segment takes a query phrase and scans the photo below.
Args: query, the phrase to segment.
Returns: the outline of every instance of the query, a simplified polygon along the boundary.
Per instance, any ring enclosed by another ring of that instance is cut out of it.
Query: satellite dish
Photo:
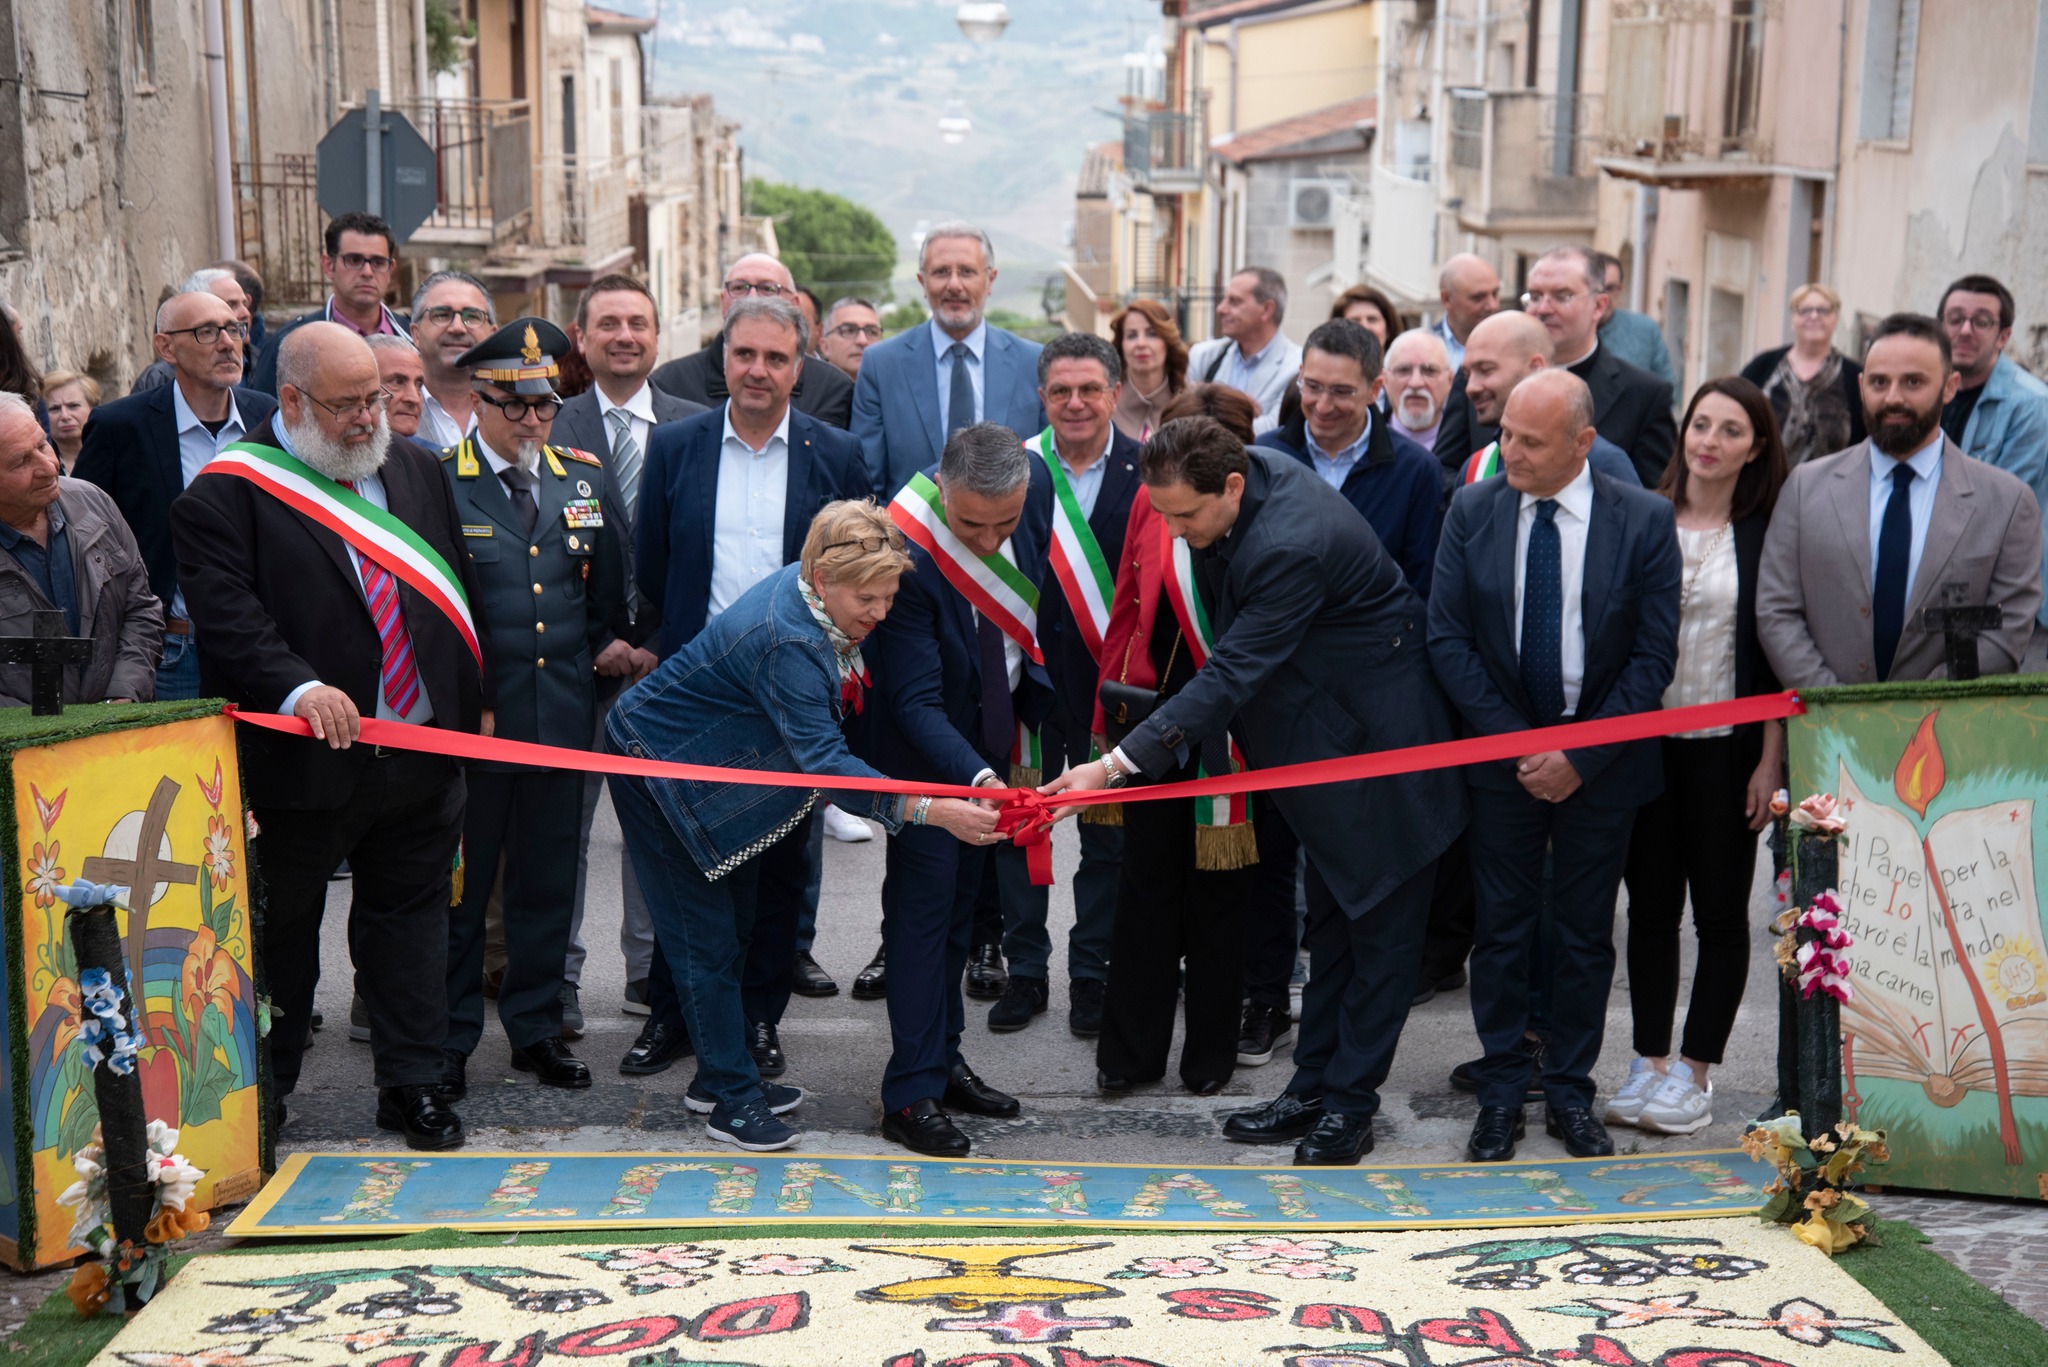
[[[963,141],[972,130],[972,124],[962,101],[954,100],[948,102],[944,112],[937,124],[944,140],[950,144],[957,144]]]
[[[964,36],[972,41],[984,43],[996,41],[1006,30],[1010,17],[1007,5],[1000,0],[963,0],[956,10],[956,21]]]

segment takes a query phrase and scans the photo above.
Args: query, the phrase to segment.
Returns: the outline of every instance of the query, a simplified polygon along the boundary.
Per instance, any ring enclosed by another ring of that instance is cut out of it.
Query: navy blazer
[[[84,428],[74,476],[100,486],[111,496],[134,534],[148,570],[151,589],[169,614],[177,584],[177,559],[171,536],[170,505],[186,488],[176,429],[174,382],[129,396],[93,409]],[[232,393],[246,433],[261,433],[278,405],[273,398],[239,386]]]
[[[664,659],[695,637],[708,619],[719,464],[726,409],[722,406],[653,428],[642,467],[636,518],[635,574],[643,611],[635,630],[655,641],[655,652]],[[789,413],[789,463],[784,515],[783,562],[798,561],[813,517],[825,504],[842,499],[865,499],[871,495],[857,444],[849,434],[793,409]]]
[[[986,766],[1008,782],[1008,757],[982,753],[979,646],[974,610],[968,599],[951,585],[928,552],[911,541],[912,572],[903,575],[893,608],[864,648],[876,687],[866,740],[875,767],[901,780],[968,784]],[[1042,461],[1033,460],[1025,509],[1011,540],[1013,560],[1024,575],[1043,590],[1050,580],[1048,558],[1053,497],[1050,476]],[[1020,686],[1013,693],[1018,720],[1035,728],[1049,713],[1054,696],[1047,670],[1026,658]],[[936,479],[936,465],[924,473]]]
[[[1584,675],[1573,721],[1659,710],[1675,669],[1682,565],[1671,501],[1593,471],[1594,496],[1585,557],[1581,602],[1585,647]],[[1436,675],[1472,734],[1490,735],[1531,729],[1535,714],[1521,683],[1515,621],[1515,555],[1521,495],[1502,477],[1462,488],[1452,501],[1442,536],[1428,616],[1430,656]],[[1583,784],[1579,793],[1589,805],[1615,809],[1641,806],[1662,791],[1660,749],[1653,741],[1568,751]],[[1475,786],[1517,791],[1521,787],[1511,760],[1468,766],[1466,779]]]
[[[941,424],[937,372],[930,325],[926,321],[866,350],[853,392],[851,429],[863,448],[870,479],[878,498],[889,499],[916,473],[937,464],[947,437]],[[983,356],[982,416],[985,421],[1003,423],[1025,441],[1045,429],[1046,419],[1037,390],[1037,361],[1041,346],[990,325]]]
[[[1100,666],[1088,649],[1057,579],[1050,574],[1044,579],[1039,612],[1039,638],[1051,679],[1067,717],[1077,721],[1077,735],[1068,738],[1078,745],[1085,763],[1089,727],[1093,717]],[[1137,459],[1142,446],[1115,428],[1095,506],[1087,522],[1103,554],[1113,582],[1122,558],[1132,502],[1142,488]],[[1056,767],[1048,762],[1048,775]]]
[[[1442,523],[1440,469],[1431,452],[1396,430],[1386,416],[1374,411],[1366,452],[1348,473],[1339,491],[1365,518],[1417,594],[1426,599],[1430,591],[1434,560]],[[1262,435],[1256,444],[1283,451],[1313,469],[1315,464],[1308,448],[1305,421],[1298,419]]]

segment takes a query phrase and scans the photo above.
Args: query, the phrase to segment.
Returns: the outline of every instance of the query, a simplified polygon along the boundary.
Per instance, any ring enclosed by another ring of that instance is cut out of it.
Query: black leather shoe
[[[1010,979],[999,945],[991,944],[977,947],[972,950],[964,981],[965,996],[982,1000],[996,1000],[1002,997]]]
[[[1547,1107],[1545,1129],[1547,1134],[1563,1141],[1568,1153],[1574,1157],[1583,1158],[1612,1156],[1615,1151],[1611,1137],[1603,1124],[1587,1106]]]
[[[754,1023],[750,1028],[749,1051],[762,1078],[773,1078],[781,1076],[787,1070],[787,1060],[780,1047],[776,1026],[766,1023]]]
[[[995,1118],[1010,1118],[1019,1115],[1020,1105],[1017,1099],[986,1084],[963,1062],[952,1068],[942,1100],[945,1109]]]
[[[1107,1095],[1123,1095],[1131,1092],[1135,1085],[1133,1080],[1098,1069],[1096,1083],[1098,1091]]]
[[[856,1000],[878,1000],[886,997],[886,976],[885,949],[879,946],[875,955],[857,976],[849,994]]]
[[[809,953],[798,953],[794,959],[792,991],[798,995],[809,997],[829,997],[837,994],[839,990],[837,983],[829,976]]]
[[[1226,1084],[1221,1080],[1209,1079],[1198,1083],[1190,1082],[1185,1084],[1190,1093],[1199,1097],[1208,1097],[1220,1094]]]
[[[1374,1149],[1374,1137],[1370,1118],[1330,1113],[1325,1113],[1320,1121],[1296,1146],[1293,1162],[1295,1166],[1332,1166],[1356,1164]]]
[[[1481,1107],[1467,1146],[1467,1159],[1476,1162],[1503,1162],[1515,1158],[1516,1142],[1526,1137],[1522,1107]]]
[[[638,1036],[619,1064],[619,1072],[626,1075],[639,1076],[658,1074],[669,1068],[675,1060],[693,1054],[694,1050],[686,1029],[650,1020],[641,1030]]]
[[[1046,1011],[1049,995],[1045,979],[1010,976],[995,1006],[990,1009],[987,1022],[990,1030],[997,1032],[1013,1032],[1025,1028],[1035,1016]]]
[[[439,1150],[460,1147],[465,1141],[459,1116],[435,1100],[435,1085],[422,1084],[379,1089],[376,1119],[379,1128],[402,1133],[407,1147],[417,1150]]]
[[[444,1107],[452,1105],[466,1098],[466,1068],[467,1056],[454,1050],[444,1050],[440,1082],[435,1093],[435,1100]]]
[[[1544,1042],[1536,1036],[1525,1036],[1519,1047],[1529,1060],[1529,1074],[1525,1089],[1524,1102],[1532,1103],[1544,1100],[1544,1093],[1540,1084],[1544,1052]],[[1449,1075],[1450,1085],[1457,1090],[1469,1093],[1477,1093],[1479,1086],[1476,1070],[1484,1060],[1475,1059],[1456,1065]]]
[[[1107,983],[1099,979],[1073,977],[1070,981],[1069,1029],[1074,1035],[1084,1038],[1093,1038],[1099,1035],[1102,1023]]]
[[[901,1110],[891,1112],[883,1117],[881,1129],[884,1138],[917,1152],[931,1156],[954,1158],[967,1156],[971,1148],[970,1141],[951,1121],[935,1100],[927,1098]]]
[[[1310,1133],[1323,1118],[1325,1111],[1323,1097],[1303,1097],[1284,1091],[1272,1101],[1257,1109],[1233,1113],[1224,1119],[1223,1136],[1232,1141],[1246,1143],[1275,1143],[1296,1141]]]
[[[547,1037],[523,1048],[516,1048],[511,1051],[511,1064],[516,1070],[534,1073],[541,1084],[566,1089],[588,1088],[591,1084],[591,1076],[586,1065],[574,1057],[560,1037]]]

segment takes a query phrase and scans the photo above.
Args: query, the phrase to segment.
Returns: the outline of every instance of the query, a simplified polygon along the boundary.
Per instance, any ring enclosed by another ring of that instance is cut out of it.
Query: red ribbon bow
[[[997,833],[1025,851],[1030,879],[1033,886],[1049,886],[1054,882],[1052,866],[1050,833],[1055,823],[1054,810],[1045,796],[1034,791],[1022,790],[1008,796],[998,814]]]

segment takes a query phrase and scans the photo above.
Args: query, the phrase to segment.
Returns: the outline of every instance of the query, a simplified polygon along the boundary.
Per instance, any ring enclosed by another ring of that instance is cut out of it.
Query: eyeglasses
[[[726,292],[735,296],[744,297],[751,294],[769,297],[777,296],[787,292],[779,283],[770,282],[726,281],[723,286]]]
[[[390,390],[381,388],[375,395],[365,398],[344,400],[337,404],[331,404],[308,392],[300,391],[306,398],[334,416],[337,420],[346,421],[359,414],[368,417],[383,409],[392,396]]]
[[[1997,332],[2000,328],[2000,321],[1997,315],[1989,312],[1982,312],[1974,314],[1964,314],[1959,311],[1953,311],[1944,315],[1942,321],[1945,327],[1953,329],[1970,329],[1983,332]]]
[[[1109,387],[1103,384],[1091,382],[1077,387],[1061,385],[1048,387],[1045,391],[1045,398],[1051,406],[1063,405],[1076,396],[1089,403],[1098,402],[1109,394]]]
[[[388,255],[368,255],[357,253],[344,253],[338,259],[344,270],[358,272],[366,268],[379,273],[390,269],[395,263],[395,258]]]
[[[225,332],[238,340],[246,340],[249,334],[248,326],[238,323],[222,325],[209,323],[189,328],[163,330],[162,335],[169,336],[189,334],[202,346],[213,346]]]
[[[446,326],[459,317],[466,326],[473,328],[487,326],[493,321],[491,315],[483,309],[473,308],[458,309],[448,306],[434,306],[421,311],[417,319],[439,326]]]
[[[1429,380],[1441,378],[1448,372],[1445,367],[1422,363],[1389,367],[1387,373],[1391,376],[1399,378],[1418,377]]]
[[[1335,400],[1347,402],[1360,396],[1361,390],[1355,386],[1328,386],[1312,379],[1302,378],[1297,381],[1303,398],[1328,397]]]
[[[1524,309],[1532,309],[1539,304],[1546,302],[1557,308],[1565,308],[1587,293],[1583,291],[1556,290],[1547,292],[1537,291],[1525,292],[1519,298]]]
[[[1809,305],[1794,309],[1794,316],[1801,319],[1823,319],[1835,316],[1837,310],[1831,306],[1821,305]]]
[[[826,545],[821,553],[828,553],[837,549],[855,547],[868,554],[877,554],[887,549],[900,549],[900,542],[893,538],[878,536],[873,537],[849,539]]]
[[[551,397],[535,400],[516,398],[501,399],[488,395],[479,395],[482,401],[498,409],[508,421],[516,423],[523,421],[529,412],[541,421],[550,421],[563,405],[558,398]]]
[[[843,323],[831,329],[832,335],[845,339],[864,338],[870,341],[877,341],[882,337],[883,329],[878,325],[863,325],[851,323]]]

